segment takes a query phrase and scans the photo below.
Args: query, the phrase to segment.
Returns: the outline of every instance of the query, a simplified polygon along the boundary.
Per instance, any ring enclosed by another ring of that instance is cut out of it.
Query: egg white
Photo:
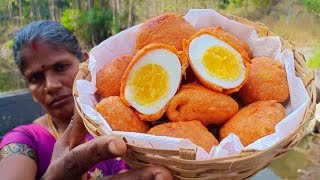
[[[219,86],[226,89],[238,87],[244,80],[245,78],[246,69],[243,62],[243,58],[242,58],[240,53],[231,46],[225,42],[211,35],[207,34],[203,34],[198,37],[194,38],[191,42],[189,46],[189,57],[191,61],[191,62],[198,73],[199,74],[201,74],[202,78],[207,81],[211,83]],[[202,63],[202,59],[203,55],[207,49],[208,49],[213,46],[221,46],[233,52],[237,60],[241,70],[240,75],[239,77],[233,80],[227,80],[216,78],[212,76],[207,72],[206,68]]]
[[[178,88],[180,84],[181,76],[181,64],[177,55],[170,51],[165,49],[156,49],[146,53],[145,55],[140,58],[132,68],[128,76],[127,81],[125,87],[124,95],[126,99],[131,105],[133,107],[139,112],[143,114],[149,115],[154,114],[160,111],[176,93]],[[167,94],[163,97],[151,105],[142,106],[135,101],[131,93],[132,92],[130,82],[128,82],[134,74],[141,66],[144,66],[148,64],[155,64],[161,66],[168,74],[168,80],[169,82]]]

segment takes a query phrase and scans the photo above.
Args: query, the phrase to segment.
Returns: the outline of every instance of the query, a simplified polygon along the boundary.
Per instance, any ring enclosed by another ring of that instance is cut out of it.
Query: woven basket
[[[301,78],[308,93],[310,98],[310,101],[303,119],[298,129],[290,134],[286,138],[267,149],[263,151],[259,151],[243,152],[239,155],[213,159],[209,160],[195,160],[195,150],[182,149],[178,150],[164,150],[139,147],[131,144],[127,144],[128,150],[126,154],[122,157],[132,168],[138,168],[152,164],[161,165],[166,166],[173,174],[176,179],[243,179],[253,175],[288,151],[294,146],[307,134],[306,127],[314,115],[316,102],[316,91],[314,83],[314,72],[307,68],[304,56],[296,50],[293,44],[281,38],[282,49],[289,49],[293,51],[295,62],[295,68],[296,76]],[[257,31],[260,37],[269,36],[278,36],[262,23],[256,23],[239,17],[228,15],[224,15],[228,18],[239,22],[246,25],[253,26]],[[75,103],[78,111],[88,131],[95,137],[105,135],[102,129],[95,124],[93,120],[92,120],[83,113],[77,103]],[[82,79],[90,80],[91,78],[88,70],[87,63],[82,63],[78,74],[75,80]],[[73,91],[74,98],[78,97],[78,92],[74,86]]]

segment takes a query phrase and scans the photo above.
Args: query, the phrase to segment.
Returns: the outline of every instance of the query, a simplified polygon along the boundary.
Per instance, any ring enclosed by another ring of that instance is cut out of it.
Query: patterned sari
[[[12,130],[5,135],[0,143],[0,149],[2,154],[10,153],[19,151],[21,147],[28,147],[31,149],[27,153],[28,156],[35,159],[38,169],[36,178],[38,179],[44,174],[50,163],[54,145],[56,141],[54,138],[46,129],[39,125],[35,124],[20,126]],[[99,163],[90,169],[87,174],[88,179],[96,177],[105,176],[118,173],[130,169],[130,168],[123,160],[115,158]],[[10,146],[5,146],[12,143],[16,143],[19,145],[14,149],[10,149],[9,150]],[[86,135],[86,142],[94,138],[90,135]]]

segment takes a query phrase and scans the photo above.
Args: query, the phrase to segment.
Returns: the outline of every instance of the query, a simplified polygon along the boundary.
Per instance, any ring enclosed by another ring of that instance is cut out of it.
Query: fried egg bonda
[[[98,72],[96,81],[97,93],[99,95],[104,98],[111,96],[119,96],[120,94],[121,79],[126,69],[133,57],[132,55],[124,55],[114,59],[109,63],[107,64]]]
[[[166,112],[168,118],[172,121],[185,121],[196,120],[200,121],[203,125],[216,124],[222,124],[234,115],[238,110],[238,106],[237,102],[230,97],[224,94],[216,92],[206,88],[199,84],[193,83],[189,83],[191,84],[184,85],[176,95],[172,99]]]
[[[167,13],[162,15],[152,18],[144,22],[140,29],[139,34],[138,32],[135,48],[136,52],[143,48],[145,46],[152,43],[161,43],[167,45],[174,46],[177,50],[182,51],[182,40],[187,39],[191,36],[196,33],[196,29],[181,16],[173,13]]]
[[[129,107],[124,105],[119,96],[111,96],[107,98],[106,98],[99,102],[96,106],[96,110],[103,116],[110,126],[114,131],[140,132],[144,133],[148,131],[149,129],[148,124],[145,122],[140,120],[139,116],[134,112],[134,110]]]
[[[205,149],[209,154],[212,147],[213,146],[217,146],[219,143],[215,137],[208,131],[206,127],[201,124],[200,122],[195,120],[196,121],[178,122],[171,122],[158,125],[152,128],[148,131],[148,134],[151,134],[161,136],[166,136],[180,138],[189,139],[194,143]]]
[[[245,107],[240,110],[229,120],[220,128],[220,141],[226,137],[231,133],[236,134],[240,139],[243,145],[246,146],[263,137],[270,134],[274,133],[276,124],[282,120],[285,116],[285,110],[283,106],[279,103],[274,100],[267,101],[259,101],[251,104]]]
[[[248,80],[244,86],[240,89],[239,94],[242,100],[245,104],[249,104],[253,102],[265,100],[277,100],[277,102],[284,102],[289,96],[289,88],[285,70],[280,62],[268,57],[257,57],[252,60],[252,65],[250,73]]]

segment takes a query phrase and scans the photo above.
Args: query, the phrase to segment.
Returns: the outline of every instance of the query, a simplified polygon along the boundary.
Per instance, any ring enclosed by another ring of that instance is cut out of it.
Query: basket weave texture
[[[127,144],[128,149],[126,154],[122,157],[132,168],[138,168],[150,165],[162,165],[167,167],[173,174],[176,179],[242,179],[250,177],[269,164],[280,157],[298,143],[307,133],[306,128],[309,122],[313,117],[315,112],[316,98],[316,91],[314,83],[314,72],[307,68],[304,56],[296,50],[293,44],[280,37],[282,49],[289,49],[293,51],[295,63],[295,75],[301,78],[308,93],[310,100],[303,120],[298,129],[285,138],[266,150],[260,151],[243,152],[239,155],[207,160],[194,160],[196,151],[187,149],[174,150],[154,149],[141,147],[130,144]],[[250,21],[246,19],[230,15],[223,15],[228,18],[253,27],[257,30],[259,37],[272,36],[279,36],[268,29],[264,24]],[[76,107],[89,133],[90,133],[96,138],[105,134],[102,129],[83,113],[76,102]],[[75,80],[84,79],[90,80],[91,78],[88,69],[87,63],[81,63],[78,74]],[[78,93],[74,85],[73,92],[75,103],[78,96]]]

